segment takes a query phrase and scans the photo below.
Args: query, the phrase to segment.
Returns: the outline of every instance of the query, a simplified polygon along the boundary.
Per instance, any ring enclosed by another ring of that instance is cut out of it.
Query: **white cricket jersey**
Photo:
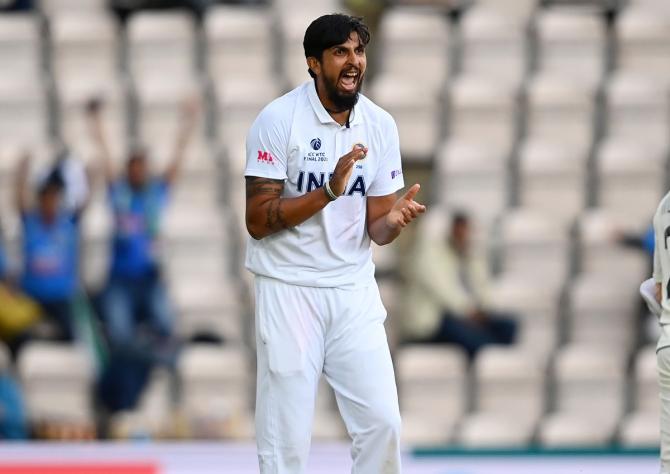
[[[382,196],[392,194],[404,186],[401,165],[397,127],[389,114],[362,95],[352,111],[349,124],[342,126],[332,119],[319,100],[313,81],[308,81],[265,107],[250,128],[246,145],[247,161],[244,175],[285,180],[282,197],[297,197],[322,186],[330,177],[340,157],[351,151],[355,144],[360,143],[368,147],[366,159],[357,162],[343,195],[300,225],[279,232],[259,240],[248,237],[246,266],[252,273],[277,279],[291,284],[320,287],[352,287],[368,285],[375,275],[366,223],[366,196]]]
[[[661,324],[670,324],[670,218],[670,192],[661,200],[654,217],[653,223],[655,235],[655,249],[654,254],[653,277],[656,283],[661,283],[662,287],[662,299],[661,304],[662,310],[660,318]]]

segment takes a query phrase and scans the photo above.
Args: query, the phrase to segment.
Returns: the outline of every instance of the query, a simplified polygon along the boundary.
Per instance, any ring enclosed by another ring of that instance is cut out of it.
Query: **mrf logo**
[[[257,161],[260,163],[264,163],[274,165],[275,161],[271,154],[269,152],[265,151],[258,150],[258,156]]]

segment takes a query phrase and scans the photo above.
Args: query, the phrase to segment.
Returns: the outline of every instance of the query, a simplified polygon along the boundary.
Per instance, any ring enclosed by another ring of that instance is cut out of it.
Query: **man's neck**
[[[319,99],[324,108],[335,121],[341,125],[344,125],[349,123],[351,113],[351,109],[341,110],[334,105],[327,96],[327,95],[323,87],[319,87],[317,82],[315,79],[314,83]]]

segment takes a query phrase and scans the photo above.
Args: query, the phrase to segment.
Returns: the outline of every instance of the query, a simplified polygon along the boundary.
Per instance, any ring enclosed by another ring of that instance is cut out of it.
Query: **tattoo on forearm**
[[[249,198],[259,195],[275,195],[280,196],[284,187],[284,183],[282,180],[278,180],[255,177],[246,177],[246,196]]]
[[[266,220],[265,224],[268,229],[277,230],[284,229],[288,227],[287,223],[285,221],[281,207],[281,203],[280,199],[275,199],[268,204]]]

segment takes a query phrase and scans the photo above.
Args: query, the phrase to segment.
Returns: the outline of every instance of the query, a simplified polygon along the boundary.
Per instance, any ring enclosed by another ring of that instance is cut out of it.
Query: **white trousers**
[[[670,473],[670,325],[661,325],[661,333],[657,347],[657,361],[659,378],[660,400],[661,411],[660,415],[661,447],[660,451],[661,465],[661,473]]]
[[[256,299],[257,384],[256,407],[256,437],[261,474],[296,474],[305,472],[310,445],[314,410],[319,378],[323,373],[334,391],[338,407],[352,441],[353,474],[394,474],[400,472],[400,454],[399,441],[400,419],[394,373],[383,323],[387,315],[375,283],[365,289],[349,290],[295,286],[265,277],[256,277],[255,289]]]

